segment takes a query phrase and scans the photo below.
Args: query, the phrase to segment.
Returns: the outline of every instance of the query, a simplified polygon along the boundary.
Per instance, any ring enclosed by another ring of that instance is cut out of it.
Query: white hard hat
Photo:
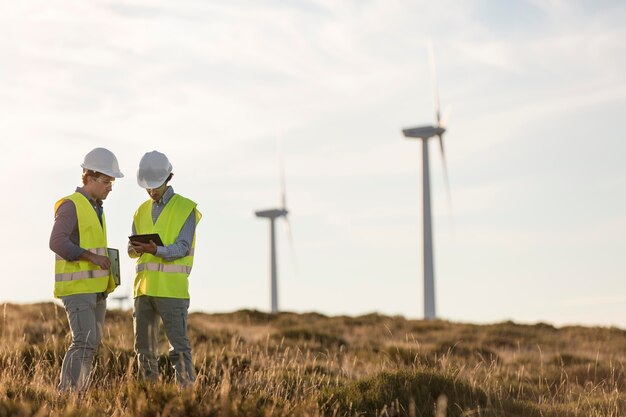
[[[137,181],[140,187],[147,189],[151,189],[160,187],[165,182],[172,171],[172,166],[166,155],[155,150],[144,155],[140,161],[137,173]]]
[[[94,171],[116,178],[120,178],[124,176],[122,172],[120,171],[117,159],[113,153],[107,149],[103,148],[96,148],[85,155],[84,162],[80,165],[84,169]]]

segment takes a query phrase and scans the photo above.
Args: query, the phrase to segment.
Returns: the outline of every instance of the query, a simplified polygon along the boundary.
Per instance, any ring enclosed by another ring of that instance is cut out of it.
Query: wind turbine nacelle
[[[423,126],[419,127],[403,129],[402,131],[405,137],[413,138],[428,139],[434,136],[444,135],[442,134],[447,130],[443,127],[439,126]]]
[[[270,209],[266,210],[256,211],[255,214],[257,217],[270,218],[275,218],[283,216],[285,216],[288,214],[288,210],[284,209]]]

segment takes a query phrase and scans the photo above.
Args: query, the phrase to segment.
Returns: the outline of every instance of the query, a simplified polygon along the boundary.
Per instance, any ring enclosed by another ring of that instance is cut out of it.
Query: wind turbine
[[[423,275],[424,297],[424,319],[429,320],[436,319],[435,288],[432,232],[430,186],[428,144],[428,140],[433,137],[438,137],[443,163],[444,173],[449,202],[450,200],[450,192],[443,140],[443,136],[446,131],[444,121],[441,117],[434,56],[432,45],[430,42],[428,46],[434,109],[435,111],[436,124],[403,129],[402,131],[405,137],[409,138],[422,139],[422,183],[423,199],[422,203],[423,213]]]
[[[293,242],[289,220],[287,216],[289,212],[286,207],[286,192],[284,168],[282,148],[279,140],[278,149],[280,177],[280,197],[281,207],[256,211],[255,214],[258,217],[270,219],[270,283],[271,313],[274,314],[279,312],[278,297],[277,269],[275,237],[275,220],[280,217],[284,218],[289,241],[293,251]]]
[[[125,304],[130,298],[128,295],[119,295],[117,296],[112,296],[111,299],[117,301],[118,301],[119,304],[118,309],[122,311]]]

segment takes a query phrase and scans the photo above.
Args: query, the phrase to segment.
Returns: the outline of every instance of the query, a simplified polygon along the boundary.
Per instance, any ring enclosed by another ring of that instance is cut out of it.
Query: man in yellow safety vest
[[[191,355],[191,348],[187,332],[187,323],[189,303],[188,279],[193,263],[196,227],[201,218],[201,214],[196,207],[196,203],[174,192],[173,188],[168,184],[173,176],[171,163],[165,155],[157,151],[145,153],[140,162],[137,177],[138,185],[146,190],[151,198],[140,205],[134,216],[132,228],[133,235],[157,233],[162,241],[159,245],[152,240],[146,243],[134,240],[129,243],[128,252],[131,257],[137,258],[136,275],[134,286],[134,311],[135,351],[137,355],[140,378],[155,382],[158,377],[157,351],[159,318],[160,317],[170,344],[169,357],[175,372],[177,383],[183,387],[195,382],[195,372]]]
[[[72,337],[72,341],[63,359],[58,391],[74,391],[83,392],[88,387],[95,354],[101,340],[106,310],[106,296],[116,288],[110,269],[111,264],[107,251],[106,223],[102,203],[111,191],[115,178],[123,177],[114,154],[109,150],[102,148],[95,148],[86,155],[83,162],[82,187],[77,187],[74,193],[58,200],[55,206],[55,219],[50,238],[50,248],[56,255],[54,296],[61,299],[66,310]]]

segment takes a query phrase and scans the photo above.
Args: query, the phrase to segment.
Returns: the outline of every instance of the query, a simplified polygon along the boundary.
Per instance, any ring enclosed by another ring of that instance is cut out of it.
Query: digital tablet
[[[121,283],[120,269],[119,258],[119,251],[114,248],[107,248],[108,256],[111,262],[110,271],[113,277],[116,286],[119,286]]]
[[[151,239],[157,246],[164,246],[160,237],[158,233],[153,233],[155,234],[147,234],[133,235],[128,237],[131,242],[136,241],[134,242],[149,243]]]

